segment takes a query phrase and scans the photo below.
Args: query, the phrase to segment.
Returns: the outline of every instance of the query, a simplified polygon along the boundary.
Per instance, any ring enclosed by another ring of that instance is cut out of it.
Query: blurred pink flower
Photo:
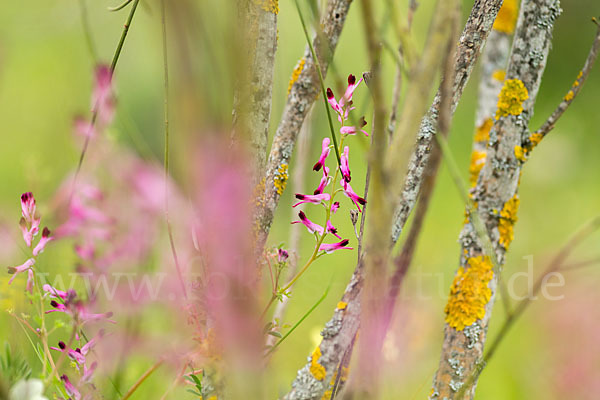
[[[12,267],[8,267],[8,273],[14,275],[9,279],[9,284],[11,284],[18,274],[19,274],[25,271],[31,270],[32,266],[35,264],[35,260],[32,258],[30,258],[22,264],[18,266]]]

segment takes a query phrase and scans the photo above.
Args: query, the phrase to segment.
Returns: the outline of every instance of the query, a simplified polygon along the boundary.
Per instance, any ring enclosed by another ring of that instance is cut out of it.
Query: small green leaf
[[[279,332],[275,331],[269,331],[268,334],[275,337],[280,338],[282,338],[282,336]]]

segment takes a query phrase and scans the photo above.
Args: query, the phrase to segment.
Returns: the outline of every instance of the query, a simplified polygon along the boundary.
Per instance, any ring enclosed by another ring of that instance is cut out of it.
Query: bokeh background
[[[73,117],[88,114],[94,63],[110,61],[128,11],[108,12],[105,7],[117,5],[104,0],[33,0],[26,2],[4,2],[0,16],[0,221],[2,228],[0,255],[1,265],[14,265],[22,257],[12,249],[19,239],[19,194],[34,191],[43,214],[59,185],[76,166],[80,149],[73,135]],[[599,274],[595,266],[565,273],[565,286],[551,289],[552,294],[565,297],[557,301],[538,299],[510,333],[479,381],[479,399],[599,398],[600,350]],[[521,182],[519,219],[505,268],[506,277],[528,270],[527,256],[533,256],[533,273],[540,273],[557,250],[579,226],[600,213],[600,115],[599,111],[600,65],[591,74],[578,98],[526,164]],[[403,399],[426,398],[437,365],[444,323],[443,306],[458,263],[457,237],[463,220],[463,205],[444,165],[412,267],[403,285],[393,327],[385,343],[385,397]],[[172,93],[173,176],[186,187],[185,179],[194,164],[185,148],[194,136],[228,124],[230,116],[235,67],[231,62],[232,52],[240,46],[232,32],[234,1],[169,2]],[[144,159],[160,163],[163,149],[163,95],[160,11],[158,2],[143,0],[132,24],[114,79],[118,101],[116,120],[106,133],[112,142],[131,149]],[[295,323],[331,284],[328,297],[278,351],[267,373],[273,397],[286,390],[319,339],[319,330],[329,318],[356,264],[356,252],[338,252],[316,262],[297,285],[285,321]],[[531,126],[536,129],[558,104],[581,69],[596,30],[591,17],[600,15],[600,4],[594,0],[562,0],[563,13],[556,23],[553,44]],[[293,1],[280,0],[278,52],[275,65],[271,133],[275,131],[284,105],[290,74],[304,50],[305,41]],[[353,4],[335,55],[335,65],[342,77],[350,73],[361,74],[368,66],[359,7]],[[458,107],[451,130],[450,145],[467,179],[479,73],[475,72]],[[0,278],[0,343],[9,340],[28,360],[35,361],[28,341],[3,309],[25,307],[20,287],[9,288],[5,277]],[[288,242],[291,225],[291,180],[279,206],[269,242],[273,246]],[[354,188],[361,194],[369,139],[357,136],[350,141]],[[317,102],[311,118],[310,161],[319,155],[321,139],[329,134],[323,107]],[[422,0],[415,16],[413,32],[417,44],[422,45],[435,2]],[[69,270],[73,258],[68,248],[57,247],[44,253],[48,269]],[[155,398],[153,394],[170,383],[168,371],[146,382],[133,398]],[[571,259],[575,261],[598,257],[600,236],[596,234],[579,247]],[[151,362],[142,358],[132,360],[123,378],[123,388],[129,387]],[[388,100],[391,96],[395,65],[387,53],[384,57],[384,79]],[[355,94],[356,112],[364,110],[369,122],[371,113],[367,90],[363,85]],[[81,1],[85,3],[93,44],[92,52],[83,30]],[[303,230],[300,260],[307,258],[312,248],[312,237]],[[505,314],[498,303],[489,334],[493,337]],[[338,215],[339,230],[353,237],[349,217]],[[160,324],[159,315],[149,314],[144,323],[149,329]],[[307,187],[315,187],[321,174],[306,172]],[[385,1],[376,1],[379,19],[386,14]],[[519,295],[527,290],[525,277],[516,280]],[[465,20],[473,1],[466,0],[463,10]],[[396,44],[390,28],[386,34],[391,44]],[[406,1],[399,1],[398,10],[406,11]],[[326,82],[336,88],[331,73]]]

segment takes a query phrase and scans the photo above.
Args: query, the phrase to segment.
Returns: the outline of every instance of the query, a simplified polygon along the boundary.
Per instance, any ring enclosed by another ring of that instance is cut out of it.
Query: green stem
[[[126,400],[130,398],[131,396],[139,387],[156,369],[160,367],[160,366],[163,362],[164,361],[160,360],[148,369],[134,384],[126,393],[122,398],[122,400]]]
[[[313,58],[315,63],[315,66],[317,70],[320,82],[320,85],[323,97],[324,104],[326,111],[332,139],[333,142],[337,160],[339,165],[341,165],[340,151],[338,148],[337,140],[333,125],[332,119],[327,99],[327,95],[325,87],[324,80],[320,64],[309,36],[305,22],[297,0],[295,0],[295,3],[297,10],[305,36]]]

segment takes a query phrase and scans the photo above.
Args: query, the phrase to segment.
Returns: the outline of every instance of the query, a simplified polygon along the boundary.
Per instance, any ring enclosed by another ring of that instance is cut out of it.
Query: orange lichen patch
[[[479,143],[483,142],[488,143],[489,139],[490,132],[493,126],[493,122],[491,118],[488,118],[484,120],[484,121],[476,130],[475,132],[474,141]]]
[[[347,302],[340,301],[337,305],[337,309],[342,310],[346,309],[347,305]]]
[[[518,0],[504,0],[502,7],[499,11],[493,26],[494,30],[508,34],[512,34],[514,31],[518,15]]]
[[[518,115],[522,113],[523,109],[523,102],[529,98],[528,91],[521,80],[517,79],[510,79],[505,81],[498,98],[496,115],[496,119],[510,115]]]
[[[492,74],[492,78],[496,80],[501,82],[505,80],[506,74],[505,70],[499,69],[500,70],[495,70]]]
[[[508,249],[510,244],[514,238],[514,225],[517,221],[517,213],[520,201],[516,193],[512,198],[505,203],[502,210],[500,212],[500,217],[498,226],[499,236],[499,243],[506,249]]]
[[[471,186],[476,186],[479,174],[485,163],[486,155],[486,151],[480,151],[474,150],[471,155],[471,159],[469,169],[470,178],[469,178]]]
[[[304,68],[305,63],[305,59],[303,58],[302,57],[294,69],[288,85],[287,94],[289,95],[294,84],[298,79],[300,75]]]
[[[573,90],[571,90],[564,96],[564,100],[566,101],[570,101],[574,98],[574,94]]]
[[[289,175],[288,174],[288,165],[286,164],[281,164],[276,173],[274,179],[274,185],[277,191],[277,195],[281,195],[285,189]]]
[[[266,179],[264,176],[259,183],[254,187],[253,192],[253,198],[255,201],[255,206],[258,207],[262,206],[264,202],[265,185]]]
[[[278,0],[255,0],[256,4],[260,6],[264,11],[270,12],[277,15],[279,11]]]
[[[333,388],[335,385],[337,379],[338,371],[336,370],[333,374],[332,378],[330,382],[330,388],[326,391],[325,392],[321,399],[322,400],[330,400],[333,394]],[[342,366],[342,372],[340,378],[340,382],[344,382],[347,380],[349,372],[349,368],[347,367]]]
[[[514,147],[514,153],[516,158],[522,162],[525,162],[527,159],[527,149],[525,149],[521,146],[518,145]]]
[[[326,371],[324,367],[320,364],[318,362],[322,354],[319,346],[317,346],[312,354],[311,359],[310,370],[311,374],[318,380],[321,381],[326,377]]]
[[[467,260],[468,267],[460,267],[456,275],[452,285],[448,302],[445,308],[446,317],[445,320],[449,326],[459,331],[483,318],[485,314],[485,307],[489,301],[491,296],[491,289],[487,286],[493,276],[493,267],[489,257],[478,256],[472,257]]]

